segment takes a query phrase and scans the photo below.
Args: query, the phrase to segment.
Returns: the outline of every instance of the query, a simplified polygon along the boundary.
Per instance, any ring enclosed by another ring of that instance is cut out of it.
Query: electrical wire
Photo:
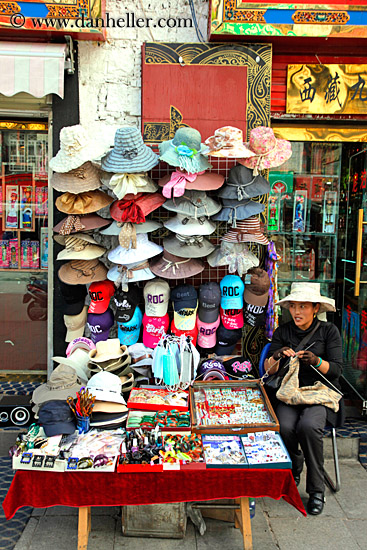
[[[200,42],[205,42],[204,38],[199,28],[197,21],[195,9],[194,5],[193,0],[189,0],[189,3],[192,16],[192,20],[193,20],[197,37]]]

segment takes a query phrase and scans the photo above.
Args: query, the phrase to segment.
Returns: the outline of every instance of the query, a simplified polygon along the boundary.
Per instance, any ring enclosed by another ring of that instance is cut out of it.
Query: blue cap
[[[227,275],[222,279],[220,283],[221,295],[221,306],[223,310],[230,309],[243,309],[244,300],[243,298],[245,286],[241,278],[237,275]]]
[[[139,307],[137,306],[132,317],[129,322],[121,323],[117,322],[118,330],[118,337],[120,341],[121,345],[130,346],[138,342],[139,338],[143,315]]]

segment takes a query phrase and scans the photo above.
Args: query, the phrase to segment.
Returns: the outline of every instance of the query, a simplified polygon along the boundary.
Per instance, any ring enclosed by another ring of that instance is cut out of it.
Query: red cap
[[[196,326],[193,329],[189,330],[181,330],[177,329],[174,323],[174,320],[172,320],[171,325],[171,333],[177,336],[185,335],[187,336],[191,336],[193,345],[196,346],[198,334],[198,330]]]
[[[244,323],[243,310],[241,309],[228,309],[224,310],[220,307],[220,315],[223,326],[228,329],[238,329],[243,327]]]
[[[89,294],[91,301],[88,311],[89,313],[100,314],[106,312],[109,306],[110,300],[115,292],[115,287],[113,282],[109,280],[103,280],[105,281],[96,282],[92,283],[89,287]]]

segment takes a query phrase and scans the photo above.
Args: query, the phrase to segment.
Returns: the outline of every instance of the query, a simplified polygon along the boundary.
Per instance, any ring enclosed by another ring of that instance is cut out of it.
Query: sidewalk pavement
[[[334,494],[327,488],[325,509],[321,516],[304,518],[297,510],[282,500],[278,501],[266,498],[256,500],[256,514],[252,521],[253,550],[309,550],[313,548],[319,548],[323,550],[366,550],[367,544],[367,472],[357,460],[345,460],[340,462],[341,472],[341,491]],[[121,534],[121,516],[119,507],[92,508],[92,529],[89,537],[88,550],[177,550],[243,550],[243,539],[238,529],[231,523],[205,518],[207,530],[202,537],[189,519],[185,539],[169,539],[126,537]],[[78,510],[66,507],[55,507],[47,509],[34,509],[29,521],[14,550],[77,550],[77,530]],[[299,488],[302,499],[306,505],[308,496],[305,491],[305,477],[303,474]],[[332,471],[333,464],[329,463],[328,470]]]

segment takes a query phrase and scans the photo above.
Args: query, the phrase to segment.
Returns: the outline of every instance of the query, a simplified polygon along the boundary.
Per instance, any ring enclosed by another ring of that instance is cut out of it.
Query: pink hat
[[[224,176],[216,173],[208,172],[200,172],[195,174],[191,174],[178,170],[161,178],[158,183],[163,189],[162,193],[166,198],[179,197],[183,195],[186,189],[189,190],[203,190],[207,191],[211,190],[215,190],[221,187],[224,182]]]
[[[218,315],[218,319],[213,323],[204,323],[197,317],[198,338],[197,341],[198,345],[203,348],[214,348],[216,344],[216,335],[217,329],[220,323],[220,318]]]
[[[247,149],[256,155],[255,157],[243,159],[239,160],[239,163],[253,170],[254,176],[257,176],[259,171],[267,169],[279,167],[291,157],[292,153],[291,143],[287,140],[275,138],[273,129],[266,127],[260,126],[251,130],[250,135],[249,142],[244,144]]]
[[[233,158],[242,159],[256,156],[255,153],[247,148],[243,142],[243,133],[241,129],[230,126],[226,126],[215,130],[214,135],[206,139],[205,143],[209,148],[208,156],[212,156],[226,158]]]
[[[224,327],[231,330],[241,328],[244,326],[243,309],[228,309],[224,310],[220,307],[220,316]]]
[[[167,332],[169,325],[169,318],[168,314],[161,317],[150,317],[144,314],[142,322],[143,326],[143,344],[147,347],[151,348],[155,348],[162,337]]]

